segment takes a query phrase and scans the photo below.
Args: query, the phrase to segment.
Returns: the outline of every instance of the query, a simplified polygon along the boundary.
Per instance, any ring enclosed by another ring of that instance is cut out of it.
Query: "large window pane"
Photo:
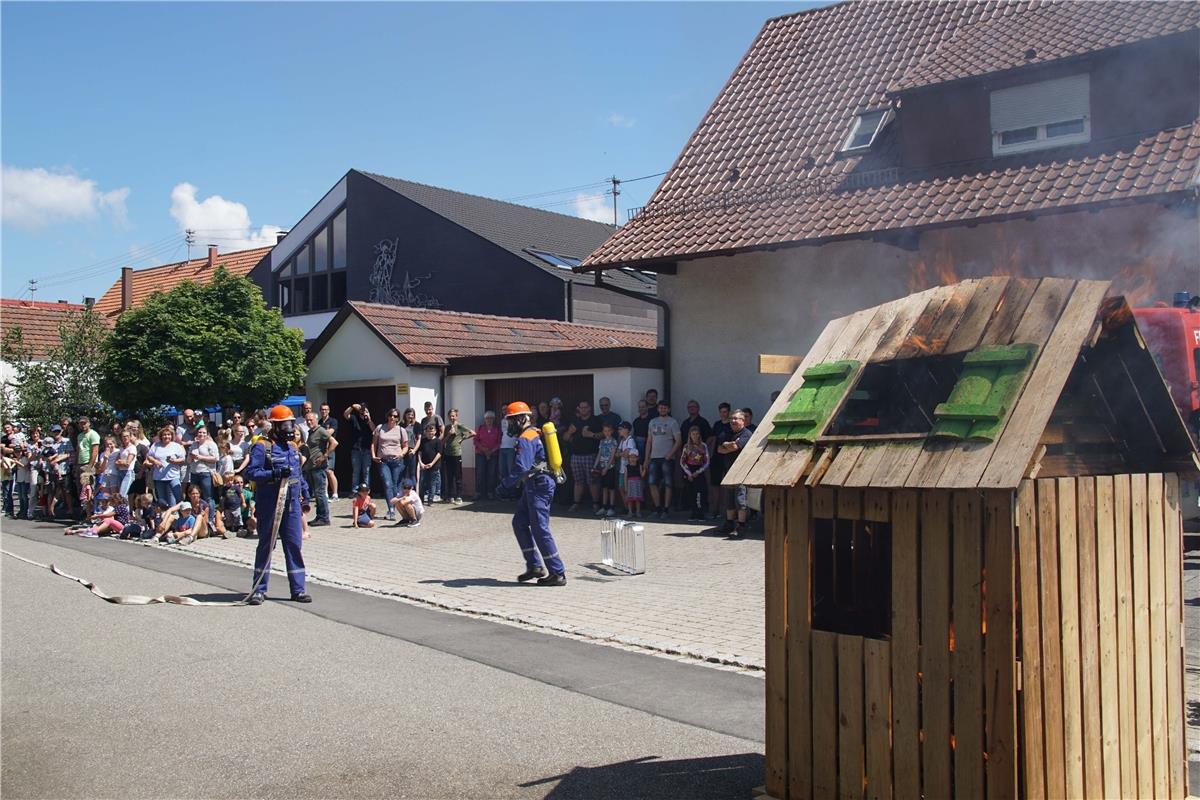
[[[302,314],[308,312],[309,286],[309,278],[297,278],[293,280],[293,287],[292,310],[294,314]]]
[[[293,262],[289,261],[279,272],[279,278],[287,278],[292,276],[293,266]]]
[[[311,260],[311,244],[306,244],[299,252],[296,258],[295,270],[295,274],[300,275],[308,274]]]
[[[335,217],[332,224],[332,269],[341,269],[347,267],[346,214],[344,207]]]
[[[314,312],[327,310],[328,306],[328,276],[324,274],[318,274],[311,277],[311,297],[310,310]]]
[[[332,273],[330,276],[330,309],[339,309],[346,301],[346,271]]]
[[[291,296],[290,281],[280,281],[277,286],[278,294],[278,306],[284,316],[291,314]]]
[[[313,264],[312,268],[314,273],[327,271],[328,267],[328,261],[329,257],[328,248],[328,228],[324,227],[313,239]]]

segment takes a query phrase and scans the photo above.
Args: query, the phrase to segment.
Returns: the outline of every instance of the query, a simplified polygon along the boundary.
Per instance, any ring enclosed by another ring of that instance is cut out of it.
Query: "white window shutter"
[[[1088,117],[1090,113],[1090,82],[1088,72],[1076,75],[993,91],[990,96],[991,106],[991,126],[993,133],[1013,130]]]

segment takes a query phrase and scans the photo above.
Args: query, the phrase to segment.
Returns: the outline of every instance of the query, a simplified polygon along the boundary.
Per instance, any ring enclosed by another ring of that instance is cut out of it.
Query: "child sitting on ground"
[[[177,515],[172,521],[169,512],[167,518],[169,529],[165,536],[165,543],[185,545],[192,543],[195,538],[194,530],[198,521],[192,513],[192,508],[190,502],[184,501],[171,510]]]
[[[392,505],[401,517],[396,526],[413,527],[418,527],[423,516],[424,506],[415,486],[415,482],[411,479],[405,478],[401,484],[401,494],[392,500]]]
[[[642,485],[640,473],[637,468],[639,453],[635,438],[631,435],[632,429],[630,422],[622,422],[619,427],[620,439],[617,456],[619,473],[618,479],[627,513],[635,517],[641,517]]]
[[[76,535],[86,538],[95,538],[99,536],[99,526],[114,516],[114,510],[111,506],[111,496],[102,491],[96,496],[97,509],[92,512],[84,523],[77,525],[70,526],[64,529],[64,535]]]
[[[93,529],[96,536],[115,535],[125,538],[122,534],[124,530],[132,521],[127,499],[124,495],[114,494],[108,498],[107,508],[94,518],[99,522]]]
[[[364,482],[357,487],[357,492],[352,502],[352,528],[369,528],[374,527],[374,518],[377,514],[377,507],[370,497],[370,486]]]

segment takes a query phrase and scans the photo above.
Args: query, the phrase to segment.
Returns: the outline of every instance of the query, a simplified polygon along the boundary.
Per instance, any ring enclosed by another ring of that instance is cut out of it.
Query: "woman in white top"
[[[121,431],[120,438],[121,442],[114,455],[110,460],[108,470],[110,491],[115,491],[120,497],[128,497],[130,488],[134,480],[137,457],[137,446],[134,442],[131,431],[127,427]]]
[[[159,432],[158,438],[149,450],[146,461],[153,469],[152,475],[156,499],[178,504],[183,498],[180,480],[181,474],[181,466],[186,462],[186,454],[182,446],[174,441],[175,434],[173,426],[166,425]]]
[[[193,445],[188,452],[190,485],[199,489],[201,498],[210,508],[210,518],[215,512],[215,506],[213,490],[213,471],[218,467],[220,456],[216,443],[211,440],[206,427],[198,426],[195,432]]]
[[[248,439],[248,429],[236,420],[229,430],[229,455],[233,465],[233,471],[240,475],[247,465],[249,460],[250,445]]]

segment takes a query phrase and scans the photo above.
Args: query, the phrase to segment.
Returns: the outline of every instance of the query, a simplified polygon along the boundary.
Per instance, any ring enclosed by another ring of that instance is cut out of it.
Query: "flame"
[[[1103,303],[1099,315],[1102,322],[1102,328],[1106,333],[1121,327],[1132,321],[1132,311],[1124,297],[1108,297]]]
[[[1014,243],[1009,236],[1009,225],[1000,224],[990,227],[994,238],[994,243],[990,249],[993,259],[993,265],[990,275],[997,277],[1026,277],[1025,265],[1029,260],[1028,255],[1025,251],[1026,241],[1020,240]]]
[[[934,352],[934,348],[927,338],[919,334],[914,334],[909,337],[905,343],[905,347],[912,347],[923,353],[928,354]]]
[[[954,263],[954,257],[948,234],[942,231],[935,231],[925,235],[932,244],[931,252],[926,255],[919,255],[912,266],[907,283],[909,293],[914,293],[938,285],[946,285],[958,283],[961,279]]]

